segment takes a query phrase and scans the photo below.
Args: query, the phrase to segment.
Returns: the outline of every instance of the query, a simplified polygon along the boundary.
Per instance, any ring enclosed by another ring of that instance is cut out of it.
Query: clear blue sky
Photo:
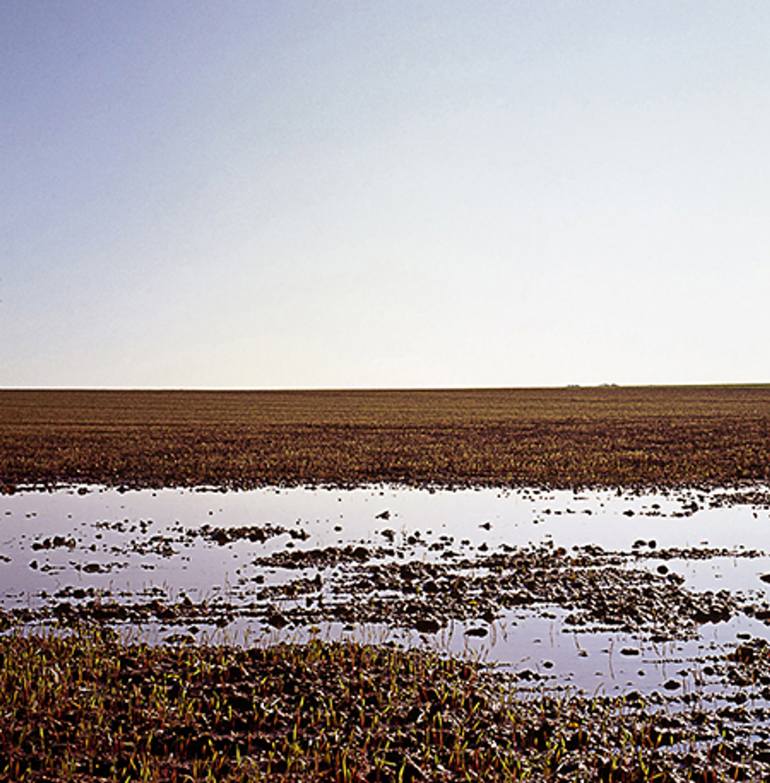
[[[770,382],[770,2],[675,2],[452,2],[105,2],[2,0],[0,21],[0,386],[348,387],[397,386],[502,386],[619,383]]]

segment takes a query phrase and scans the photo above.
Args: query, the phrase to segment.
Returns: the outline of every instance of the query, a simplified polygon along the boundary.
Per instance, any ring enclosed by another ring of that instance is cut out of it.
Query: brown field
[[[252,392],[150,391],[0,391],[0,485],[7,491],[19,484],[81,482],[138,487],[217,485],[224,487],[309,484],[349,485],[386,481],[413,485],[588,486],[669,487],[685,485],[726,485],[770,480],[770,385],[707,387],[619,387],[505,390]]]

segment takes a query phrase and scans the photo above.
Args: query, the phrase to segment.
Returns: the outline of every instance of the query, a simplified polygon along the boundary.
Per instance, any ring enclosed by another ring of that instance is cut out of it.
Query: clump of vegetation
[[[16,781],[207,781],[491,781],[500,780],[707,781],[750,777],[767,780],[761,761],[743,762],[747,747],[730,743],[706,717],[649,712],[639,696],[626,700],[545,697],[518,700],[513,684],[475,664],[393,647],[314,642],[252,650],[225,646],[157,646],[125,642],[109,631],[91,628],[68,635],[28,636],[14,633],[0,638],[0,777]]]

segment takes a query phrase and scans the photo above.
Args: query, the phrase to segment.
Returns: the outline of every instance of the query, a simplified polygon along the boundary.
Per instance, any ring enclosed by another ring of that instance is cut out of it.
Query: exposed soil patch
[[[541,546],[521,548],[504,547],[505,551],[471,559],[454,558],[451,562],[392,562],[356,564],[329,578],[325,600],[309,605],[294,605],[286,610],[286,616],[302,623],[334,619],[349,622],[388,623],[417,628],[442,627],[448,620],[481,618],[490,623],[503,610],[520,607],[560,606],[572,610],[566,621],[576,629],[616,628],[661,639],[692,635],[701,623],[728,620],[741,606],[728,591],[695,593],[683,588],[683,577],[669,573],[664,575],[615,563],[622,560],[618,555]],[[316,551],[279,553],[264,562],[303,568],[342,562],[336,557],[349,556],[349,552],[331,549],[320,555]]]
[[[288,532],[284,527],[269,524],[259,525],[233,527],[212,527],[206,524],[199,529],[198,535],[207,540],[223,545],[241,540],[245,540],[255,543],[263,543],[271,538]]]

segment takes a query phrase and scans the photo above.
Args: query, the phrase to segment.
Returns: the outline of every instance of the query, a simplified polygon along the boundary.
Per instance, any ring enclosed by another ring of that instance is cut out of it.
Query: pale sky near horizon
[[[564,384],[770,382],[770,2],[687,2],[453,2],[109,2],[2,0],[0,15],[0,386],[343,387],[535,386]]]

